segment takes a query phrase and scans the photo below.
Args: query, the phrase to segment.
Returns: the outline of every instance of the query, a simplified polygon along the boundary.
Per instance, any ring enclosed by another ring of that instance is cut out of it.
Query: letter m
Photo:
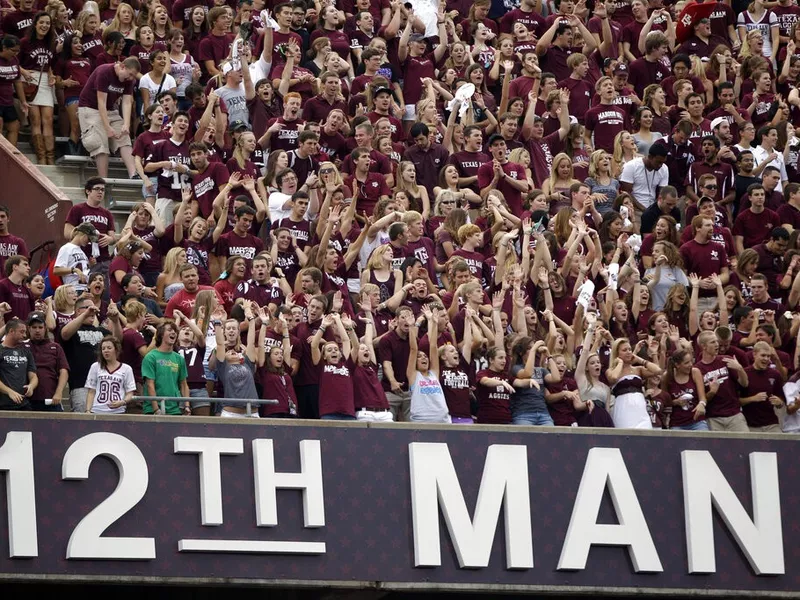
[[[416,443],[409,443],[409,451],[415,566],[441,566],[441,553],[439,515],[440,506],[461,568],[484,568],[488,566],[501,508],[505,517],[506,561],[508,569],[527,569],[533,567],[533,552],[527,456],[527,447],[520,445],[489,445],[473,519],[471,520],[451,457],[446,443]]]

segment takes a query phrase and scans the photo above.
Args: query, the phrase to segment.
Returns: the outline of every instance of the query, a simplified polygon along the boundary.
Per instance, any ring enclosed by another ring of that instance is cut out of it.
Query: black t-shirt
[[[12,390],[24,395],[23,386],[27,385],[29,372],[36,372],[35,362],[32,353],[27,347],[21,346],[10,348],[0,345],[0,381]],[[28,408],[30,405],[26,397],[22,404],[15,404],[7,394],[0,393],[0,409]]]
[[[86,380],[92,364],[97,361],[97,354],[100,343],[105,336],[112,335],[106,328],[90,325],[82,325],[69,340],[61,342],[70,367],[69,382],[70,390],[86,387]]]

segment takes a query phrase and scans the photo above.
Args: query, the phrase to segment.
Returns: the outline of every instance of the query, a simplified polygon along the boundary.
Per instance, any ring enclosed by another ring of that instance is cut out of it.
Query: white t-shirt
[[[291,207],[284,209],[284,205],[291,199],[291,195],[285,194],[281,192],[272,192],[268,198],[268,202],[271,220],[275,223],[291,215]]]
[[[148,73],[141,78],[139,82],[139,88],[148,90],[150,97],[150,103],[154,103],[160,86],[162,92],[175,89],[177,88],[177,83],[174,77],[168,74],[164,75],[163,85],[154,82],[151,78],[150,73]],[[148,108],[144,105],[144,109]]]
[[[132,368],[125,363],[121,363],[114,372],[109,372],[100,366],[99,362],[95,362],[90,369],[85,387],[96,391],[91,409],[91,413],[103,413],[118,414],[125,413],[125,407],[109,408],[108,403],[124,400],[126,393],[136,391],[136,384]]]
[[[668,185],[669,177],[668,167],[664,165],[657,171],[648,170],[645,166],[644,161],[644,157],[638,157],[626,163],[623,168],[620,178],[620,182],[632,184],[632,192],[637,201],[646,209],[655,202],[657,189],[664,186]]]
[[[782,182],[788,180],[788,178],[783,153],[776,150],[775,152],[776,156],[773,160],[769,162],[767,166],[775,167],[779,169],[781,181],[779,181],[775,189],[776,192],[782,193]],[[752,152],[754,160],[754,166],[757,167],[767,160],[769,152],[760,145],[753,148]]]
[[[61,247],[58,253],[55,263],[55,267],[65,267],[71,269],[78,268],[88,276],[89,270],[89,262],[87,257],[81,248],[72,242],[68,242]],[[79,283],[79,275],[71,273],[62,277],[62,281],[64,285],[73,285],[76,291],[81,292],[86,290],[87,285]]]

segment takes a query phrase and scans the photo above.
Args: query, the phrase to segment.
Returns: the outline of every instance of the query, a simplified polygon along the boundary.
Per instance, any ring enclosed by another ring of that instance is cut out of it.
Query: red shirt
[[[588,131],[594,133],[594,142],[595,148],[605,150],[610,153],[613,153],[614,139],[621,131],[625,130],[626,122],[626,113],[621,107],[611,104],[600,104],[589,109],[585,117],[585,126]]]
[[[706,414],[707,418],[735,416],[741,412],[741,406],[739,400],[740,393],[737,378],[737,373],[729,371],[723,356],[717,356],[714,360],[706,364],[700,359],[694,366],[701,371],[707,393],[710,388],[711,381],[716,377],[719,387],[716,395],[707,404]]]
[[[772,229],[781,225],[781,220],[777,213],[769,209],[765,208],[761,213],[755,214],[748,208],[738,214],[734,223],[732,233],[735,236],[743,236],[743,244],[744,248],[751,248],[766,241]]]
[[[132,97],[134,88],[134,79],[122,82],[116,74],[114,64],[99,66],[93,71],[89,78],[80,95],[79,106],[89,108],[98,109],[97,92],[103,92],[107,94],[106,105],[107,110],[113,110],[118,100],[127,95]]]
[[[475,378],[476,384],[475,396],[478,404],[477,415],[477,423],[482,424],[511,424],[510,394],[503,386],[487,386],[480,383],[482,378],[491,378],[508,381],[506,373],[497,373],[490,369],[478,371]]]
[[[765,392],[768,398],[763,401],[752,402],[742,406],[742,411],[749,427],[762,427],[780,423],[773,406],[769,400],[769,396],[774,395],[784,400],[782,387],[784,382],[783,378],[778,370],[770,367],[761,371],[752,366],[745,369],[748,377],[748,386],[742,390],[741,395],[746,398]]]

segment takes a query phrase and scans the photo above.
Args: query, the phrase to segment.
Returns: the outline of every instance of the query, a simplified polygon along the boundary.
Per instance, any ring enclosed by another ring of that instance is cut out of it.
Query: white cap
[[[716,118],[711,121],[711,127],[712,131],[717,127],[724,122],[728,122],[727,118],[723,116],[721,116]]]

